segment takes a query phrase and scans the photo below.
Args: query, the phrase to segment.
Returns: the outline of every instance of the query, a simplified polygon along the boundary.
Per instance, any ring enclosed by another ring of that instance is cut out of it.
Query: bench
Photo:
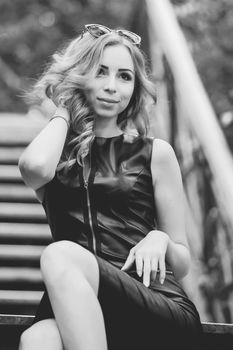
[[[0,329],[1,349],[8,350],[17,350],[20,334],[32,324],[34,317],[33,315],[22,315],[0,314]],[[202,322],[203,330],[203,335],[201,341],[201,346],[199,350],[233,350],[233,324]]]

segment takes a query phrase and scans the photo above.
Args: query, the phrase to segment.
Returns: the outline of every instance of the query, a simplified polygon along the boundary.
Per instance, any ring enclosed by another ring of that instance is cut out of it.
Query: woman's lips
[[[116,100],[107,98],[97,98],[98,100],[102,102],[111,104],[113,103],[117,103],[120,101]]]

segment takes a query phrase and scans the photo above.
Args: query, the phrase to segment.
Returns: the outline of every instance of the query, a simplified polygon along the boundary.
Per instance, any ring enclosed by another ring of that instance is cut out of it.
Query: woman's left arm
[[[154,139],[151,164],[151,168],[155,200],[158,218],[157,218],[159,230],[168,235],[168,241],[166,255],[166,260],[172,268],[177,279],[184,277],[188,272],[190,264],[190,253],[187,241],[186,234],[184,206],[184,196],[183,187],[180,169],[174,150],[167,142],[159,139]]]
[[[184,207],[184,195],[181,174],[179,165],[173,149],[167,142],[159,139],[154,139],[151,163],[151,169],[153,185],[157,216],[158,229],[149,232],[145,238],[144,238],[130,250],[130,253],[122,269],[127,270],[135,260],[137,272],[139,276],[143,276],[143,283],[148,287],[151,279],[155,279],[158,271],[160,271],[159,276],[160,281],[162,284],[166,276],[166,262],[170,265],[177,279],[184,277],[188,271],[190,263],[190,254],[186,237]]]

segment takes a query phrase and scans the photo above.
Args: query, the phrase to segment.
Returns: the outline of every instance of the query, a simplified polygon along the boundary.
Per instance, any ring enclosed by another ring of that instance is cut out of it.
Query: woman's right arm
[[[54,177],[57,165],[60,159],[66,138],[68,128],[65,120],[61,118],[53,118],[46,126],[26,148],[20,157],[18,165],[24,181],[27,185],[36,191],[40,189]],[[67,121],[69,123],[70,118],[68,110],[62,107],[58,107],[56,110],[54,115],[64,117]]]

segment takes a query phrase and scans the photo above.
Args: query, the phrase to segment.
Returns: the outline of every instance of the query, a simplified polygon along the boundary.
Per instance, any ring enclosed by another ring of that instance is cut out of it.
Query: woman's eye
[[[127,73],[121,73],[121,77],[122,79],[127,81],[131,81],[132,79],[131,75]]]
[[[106,73],[104,69],[103,68],[99,68],[97,72],[97,76],[105,75]]]

